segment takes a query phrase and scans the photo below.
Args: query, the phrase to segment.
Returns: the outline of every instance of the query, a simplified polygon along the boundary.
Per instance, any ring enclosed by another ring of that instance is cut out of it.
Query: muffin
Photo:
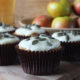
[[[9,25],[10,24],[4,24],[0,22],[0,33],[7,33],[5,32],[9,33],[13,33],[15,30],[15,28],[14,27]]]
[[[53,33],[52,36],[53,37],[58,40],[61,41],[61,44],[64,49],[64,52],[62,60],[66,61],[75,62],[79,62],[80,60],[80,30],[76,30],[72,31],[68,30],[70,31],[61,31]]]
[[[15,49],[15,45],[18,44],[19,40],[19,38],[15,37],[17,36],[12,35],[9,33],[0,33],[0,65],[10,65],[17,64],[19,60],[18,59]]]
[[[28,24],[30,25],[27,25],[23,27],[16,29],[15,33],[14,31],[14,35],[15,35],[21,38],[24,38],[32,36],[36,36],[40,34],[46,33],[49,34],[47,32],[38,25],[32,24]]]
[[[61,57],[61,54],[62,48],[59,41],[55,39],[54,39],[51,37],[44,34],[41,34],[41,35],[28,38],[27,38],[23,40],[16,46],[16,50],[17,50],[20,61],[20,62],[25,73],[36,75],[46,75],[55,73],[59,68],[60,61]]]

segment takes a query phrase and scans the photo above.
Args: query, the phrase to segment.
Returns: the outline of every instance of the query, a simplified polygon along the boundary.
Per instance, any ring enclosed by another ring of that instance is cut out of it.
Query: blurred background
[[[53,0],[16,0],[15,24],[16,23],[16,26],[20,26],[18,25],[18,21],[24,20],[23,19],[27,19],[28,20],[27,23],[30,23],[32,21],[33,18],[42,14],[47,14],[47,10],[46,10],[49,1],[53,1]],[[69,0],[71,4],[73,3],[73,0]],[[73,15],[75,14],[72,14],[73,17],[74,17]],[[59,1],[59,0],[56,0],[56,1]],[[55,1],[55,0],[54,1]]]

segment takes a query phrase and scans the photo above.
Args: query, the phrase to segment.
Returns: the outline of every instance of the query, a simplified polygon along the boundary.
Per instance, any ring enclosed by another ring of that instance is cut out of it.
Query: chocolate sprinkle
[[[64,32],[63,33],[61,32],[57,34],[59,35],[57,36],[63,36],[67,34]]]
[[[67,34],[66,36],[66,40],[69,41],[70,38]]]
[[[39,39],[39,36],[37,36],[36,39]]]
[[[0,33],[0,39],[2,39],[2,35]]]
[[[38,40],[34,40],[32,43],[32,45],[36,45],[38,42]]]
[[[31,39],[29,38],[25,39],[28,41]]]
[[[49,42],[46,43],[50,46],[51,46],[53,45]]]
[[[73,33],[73,35],[76,35],[74,36],[79,35],[80,35],[80,32],[79,31],[75,31],[71,33]]]
[[[73,36],[74,35],[77,35],[78,32],[76,31],[72,31]]]
[[[49,37],[45,34],[41,34],[41,36],[45,37]]]
[[[40,28],[40,25],[34,25],[39,28]]]
[[[33,26],[37,26],[35,27],[40,28],[40,25],[32,24],[28,24],[30,25],[27,25],[23,28],[27,28],[31,30],[32,25]]]
[[[1,21],[0,24],[1,27],[3,25]]]
[[[54,38],[50,36],[47,38],[53,39],[54,39]]]
[[[7,37],[11,37],[8,35],[4,35],[4,37],[9,38]]]
[[[47,39],[45,38],[39,38],[39,41],[45,41]]]

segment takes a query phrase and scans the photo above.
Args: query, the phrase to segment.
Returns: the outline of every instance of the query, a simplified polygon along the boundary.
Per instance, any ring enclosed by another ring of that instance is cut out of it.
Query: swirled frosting
[[[57,40],[51,37],[44,34],[41,34],[41,35],[33,37],[28,38],[21,41],[20,42],[18,45],[19,47],[19,49],[21,49],[33,51],[46,51],[57,48],[60,46],[60,42]]]
[[[10,34],[11,33],[0,33],[0,45],[8,44],[18,42],[19,40],[19,38],[15,36]]]
[[[7,24],[4,24],[0,22],[0,32],[10,32],[15,30],[15,28],[14,27]]]
[[[56,32],[52,34],[52,37],[62,42],[71,42],[80,41],[80,30],[76,31],[62,31]]]
[[[16,36],[17,35],[26,36],[30,36],[32,34],[36,33],[40,34],[41,33],[45,33],[45,30],[43,29],[38,25],[32,24],[30,24],[23,27],[19,28],[15,31]]]

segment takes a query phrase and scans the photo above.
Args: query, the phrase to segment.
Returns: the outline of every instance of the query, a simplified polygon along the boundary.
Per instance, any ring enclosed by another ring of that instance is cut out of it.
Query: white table
[[[60,66],[60,72],[59,70],[58,74],[51,75],[47,76],[37,76],[26,74],[24,73],[22,69],[19,65],[15,66],[0,66],[0,80],[74,80],[71,78],[78,76],[76,75],[80,75],[80,65],[71,64],[66,62],[64,63],[63,61]]]

